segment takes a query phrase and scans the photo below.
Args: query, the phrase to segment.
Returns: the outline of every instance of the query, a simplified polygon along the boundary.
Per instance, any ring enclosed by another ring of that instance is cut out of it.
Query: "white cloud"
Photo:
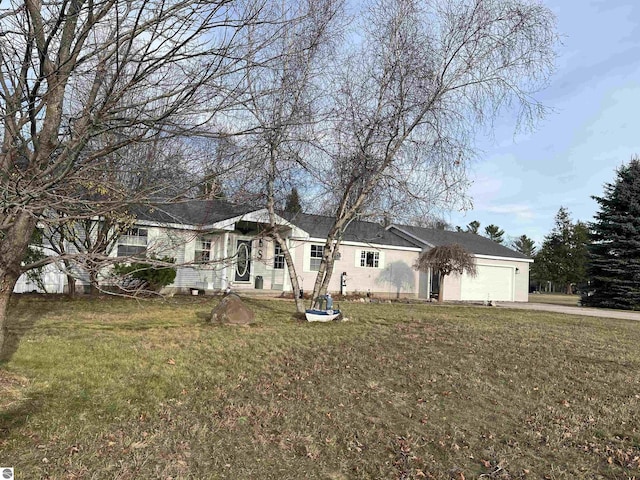
[[[487,207],[486,211],[493,213],[500,214],[506,214],[515,216],[517,220],[522,221],[529,221],[535,219],[536,215],[530,206],[526,205],[518,204],[505,204],[507,205],[491,206]]]

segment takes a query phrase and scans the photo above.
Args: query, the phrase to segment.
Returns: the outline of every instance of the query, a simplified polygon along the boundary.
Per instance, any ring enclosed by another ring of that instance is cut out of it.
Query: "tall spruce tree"
[[[588,273],[590,277],[590,295],[583,296],[582,302],[588,306],[640,310],[640,157],[634,157],[628,165],[623,166],[617,170],[617,178],[614,184],[605,184],[603,197],[592,196],[600,205],[600,209],[595,216],[595,220],[591,225],[591,242],[588,258]]]
[[[538,281],[542,283],[549,281],[558,286],[562,286],[565,292],[569,294],[573,292],[572,285],[584,282],[586,278],[586,271],[588,236],[588,227],[582,222],[573,223],[571,219],[570,214],[566,208],[561,207],[555,217],[555,225],[549,235],[545,236],[541,249],[535,256],[535,261],[532,267],[532,276]]]

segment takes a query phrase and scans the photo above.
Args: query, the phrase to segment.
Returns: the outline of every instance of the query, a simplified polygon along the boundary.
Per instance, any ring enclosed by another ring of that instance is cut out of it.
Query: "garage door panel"
[[[502,301],[514,301],[514,268],[505,266],[485,265],[477,265],[477,277],[471,277],[465,273],[462,277],[461,284],[461,299],[466,300],[483,301],[487,300]]]

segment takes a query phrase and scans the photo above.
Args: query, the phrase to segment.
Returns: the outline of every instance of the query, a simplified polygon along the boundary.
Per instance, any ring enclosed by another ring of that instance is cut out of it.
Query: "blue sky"
[[[574,220],[591,221],[598,207],[590,195],[602,195],[604,183],[614,181],[616,168],[629,161],[634,154],[640,154],[640,3],[627,0],[543,0],[556,15],[563,44],[558,51],[557,68],[548,88],[537,95],[540,100],[554,110],[530,133],[514,136],[513,125],[499,123],[493,139],[482,138],[477,141],[482,154],[471,164],[470,176],[473,183],[469,191],[473,201],[473,208],[465,212],[452,212],[447,220],[453,225],[463,226],[474,220],[481,221],[481,229],[492,223],[499,225],[511,238],[525,234],[540,243],[553,226],[553,219],[561,205],[568,208]]]

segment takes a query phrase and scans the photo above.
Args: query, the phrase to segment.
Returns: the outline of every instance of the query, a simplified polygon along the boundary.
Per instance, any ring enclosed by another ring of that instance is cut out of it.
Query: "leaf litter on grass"
[[[31,478],[89,478],[93,475],[123,478],[415,478],[632,478],[638,475],[638,429],[639,357],[635,347],[640,337],[636,323],[615,321],[605,329],[601,320],[460,306],[385,305],[348,305],[352,322],[318,326],[291,322],[292,304],[258,299],[250,304],[258,311],[259,328],[239,329],[209,327],[197,315],[207,305],[200,300],[192,305],[182,299],[174,306],[151,302],[132,319],[126,301],[107,302],[73,301],[65,317],[65,303],[55,302],[52,314],[24,333],[24,340],[7,366],[22,377],[39,379],[26,385],[22,396],[37,396],[43,404],[14,425],[2,447]],[[31,307],[27,300],[18,305],[17,312]],[[97,331],[93,326],[105,323],[112,328]],[[143,331],[131,322],[145,323]]]

